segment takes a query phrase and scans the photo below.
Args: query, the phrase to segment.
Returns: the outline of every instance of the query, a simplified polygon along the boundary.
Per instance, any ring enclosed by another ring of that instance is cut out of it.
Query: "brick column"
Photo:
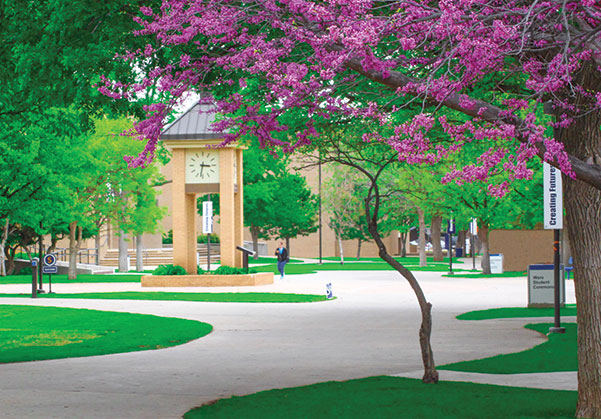
[[[185,189],[185,149],[174,149],[172,161],[173,167],[172,202],[173,236],[173,264],[183,266],[189,274],[197,274],[196,255],[196,198],[194,194],[186,194]]]
[[[230,148],[221,148],[219,160],[220,168],[220,241],[221,265],[234,266],[241,266],[236,264],[236,233],[235,198],[233,176],[233,167],[236,149]]]
[[[237,192],[234,199],[235,203],[235,246],[243,246],[243,234],[244,230],[243,207],[243,150],[238,148],[235,152],[235,157],[237,160],[237,170],[235,182],[237,185]],[[243,255],[241,251],[236,251],[235,260],[237,267],[243,267]]]

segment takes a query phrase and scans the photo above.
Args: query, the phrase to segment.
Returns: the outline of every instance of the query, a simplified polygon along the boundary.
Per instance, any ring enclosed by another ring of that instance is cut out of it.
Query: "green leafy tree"
[[[271,222],[272,226],[273,234],[282,239],[286,240],[286,246],[290,255],[291,254],[290,243],[290,239],[300,236],[304,236],[317,231],[317,224],[318,200],[315,194],[311,192],[306,183],[306,179],[300,175],[292,173],[285,173],[277,180],[276,193],[272,204],[277,208],[274,220]]]
[[[157,193],[156,186],[163,184],[164,180],[155,164],[142,168],[129,168],[122,156],[138,153],[142,147],[141,143],[119,134],[132,127],[133,121],[128,118],[115,120],[104,118],[96,121],[96,132],[89,139],[88,148],[95,158],[95,166],[88,173],[86,178],[88,194],[82,195],[86,202],[92,202],[87,213],[98,229],[105,223],[110,221],[118,228],[120,241],[119,270],[127,270],[127,254],[126,235],[130,234],[137,237],[137,265],[142,261],[142,234],[148,232],[153,233],[157,231],[160,221],[166,212],[165,208],[157,206],[156,201]]]

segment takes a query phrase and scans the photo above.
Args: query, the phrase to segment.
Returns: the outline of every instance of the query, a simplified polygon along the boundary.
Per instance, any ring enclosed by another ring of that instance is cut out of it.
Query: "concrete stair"
[[[166,248],[150,249],[144,249],[143,254],[143,262],[144,266],[156,266],[164,264],[173,264],[173,249],[165,247]],[[118,249],[108,249],[105,255],[100,261],[100,266],[114,267],[118,267],[119,255]],[[214,263],[218,261],[220,256],[220,251],[219,244],[211,244],[211,262]],[[206,263],[207,257],[207,248],[206,244],[198,244],[198,251],[201,263]],[[130,266],[135,267],[136,263],[136,253],[135,249],[129,249],[128,254],[130,258]]]

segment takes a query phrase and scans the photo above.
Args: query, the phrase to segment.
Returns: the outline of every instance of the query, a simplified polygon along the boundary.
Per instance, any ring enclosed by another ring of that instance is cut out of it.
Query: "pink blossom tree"
[[[364,134],[365,141],[381,141],[397,152],[399,160],[414,163],[437,162],[459,152],[466,143],[494,138],[499,145],[486,151],[470,165],[452,168],[442,181],[459,183],[488,179],[500,171],[509,172],[509,182],[533,176],[526,163],[536,156],[560,168],[564,175],[568,231],[573,248],[579,328],[579,394],[577,417],[601,417],[601,222],[601,3],[597,0],[444,0],[433,2],[418,0],[383,1],[353,0],[310,1],[306,0],[216,0],[210,1],[164,0],[160,9],[143,8],[138,34],[149,38],[147,48],[123,55],[145,71],[146,77],[131,86],[105,79],[101,91],[114,97],[131,97],[140,91],[157,87],[169,99],[147,108],[148,118],[137,125],[137,135],[148,142],[144,153],[129,159],[131,165],[144,165],[152,159],[163,120],[188,90],[211,91],[219,98],[217,106],[226,116],[214,129],[229,132],[226,142],[251,133],[265,146],[289,152],[317,138],[321,122],[341,118],[375,122],[386,129]],[[400,123],[393,115],[405,106],[418,107],[413,117]],[[554,115],[554,136],[541,115],[545,102]],[[434,129],[443,129],[450,141],[437,142],[428,134]],[[446,107],[467,116],[456,122],[439,111]],[[489,194],[502,196],[509,185],[490,183]]]

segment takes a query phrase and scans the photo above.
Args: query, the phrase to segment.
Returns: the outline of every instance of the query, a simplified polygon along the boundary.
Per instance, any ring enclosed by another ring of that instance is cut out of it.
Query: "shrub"
[[[173,230],[169,230],[168,232],[163,234],[162,237],[162,243],[165,244],[173,244]],[[201,243],[204,244],[208,242],[208,238],[207,235],[200,234],[202,235],[197,236],[197,243]],[[215,235],[211,235],[211,243],[220,243],[220,241],[219,236]]]
[[[26,266],[22,268],[17,272],[15,269],[15,273],[14,271],[13,275],[32,275],[32,267],[30,266]]]
[[[15,254],[15,259],[24,259],[29,260],[30,258],[28,254],[23,252],[19,252]],[[39,257],[39,253],[37,252],[32,252],[31,255],[32,258],[37,258]]]
[[[207,272],[205,270],[200,267],[202,266],[197,266],[197,273],[198,275],[202,275],[203,274]]]
[[[167,265],[160,265],[153,271],[153,275],[183,275],[188,274],[182,266],[169,264]]]
[[[244,268],[230,267],[232,266],[223,265],[216,269],[212,274],[219,275],[241,275],[246,274],[246,270]],[[257,273],[256,269],[252,268],[250,268],[248,272],[249,273]]]
[[[208,236],[206,235],[200,234],[202,235],[197,236],[197,243],[201,243],[204,244],[208,242]],[[215,235],[211,235],[211,243],[220,243],[220,241],[219,236]]]
[[[162,243],[165,244],[173,244],[173,230],[169,230],[168,232],[163,234],[162,237]]]

